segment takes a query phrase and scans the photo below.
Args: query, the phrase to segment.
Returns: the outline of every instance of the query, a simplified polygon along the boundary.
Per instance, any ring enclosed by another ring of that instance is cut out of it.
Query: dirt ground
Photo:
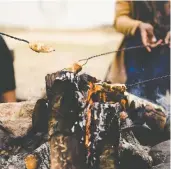
[[[59,70],[69,66],[80,59],[94,55],[118,49],[119,46],[123,37],[121,34],[116,33],[112,27],[107,28],[100,28],[92,30],[77,30],[73,31],[67,30],[50,30],[46,31],[38,30],[27,30],[15,32],[11,31],[7,33],[26,39],[30,41],[42,41],[47,43],[53,46],[56,51],[52,53],[46,54],[35,53],[34,51],[30,50],[27,44],[22,42],[18,42],[9,38],[5,38],[6,41],[9,47],[14,50],[15,59],[14,61],[15,73],[17,89],[17,98],[27,100],[40,98],[44,92],[45,84],[45,75]],[[115,54],[111,54],[109,55],[103,56],[89,61],[82,71],[90,74],[102,80],[103,80],[106,74],[108,67],[112,60]]]

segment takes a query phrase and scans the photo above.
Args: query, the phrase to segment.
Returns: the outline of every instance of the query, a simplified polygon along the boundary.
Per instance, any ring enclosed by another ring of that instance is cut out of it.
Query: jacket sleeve
[[[141,22],[141,21],[133,19],[131,17],[133,11],[131,10],[133,10],[131,5],[132,2],[131,1],[117,0],[116,1],[116,12],[114,25],[116,30],[119,32],[120,32],[127,36],[132,35],[134,35],[136,31],[137,28]]]

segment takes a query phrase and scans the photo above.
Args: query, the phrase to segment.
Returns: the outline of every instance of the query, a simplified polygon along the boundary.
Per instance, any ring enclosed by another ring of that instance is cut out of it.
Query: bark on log
[[[169,111],[168,113],[163,107],[153,103],[149,101],[138,97],[134,95],[127,92],[125,92],[125,96],[127,97],[128,103],[128,111],[130,112],[129,115],[131,119],[137,121],[141,124],[146,123],[151,129],[159,131],[163,131],[166,128],[168,115]]]

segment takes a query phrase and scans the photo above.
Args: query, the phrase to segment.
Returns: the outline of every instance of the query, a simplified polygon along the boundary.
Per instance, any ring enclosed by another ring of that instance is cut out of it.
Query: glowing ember
[[[34,155],[31,154],[29,155],[25,158],[25,164],[27,169],[36,169],[38,164],[37,157]]]

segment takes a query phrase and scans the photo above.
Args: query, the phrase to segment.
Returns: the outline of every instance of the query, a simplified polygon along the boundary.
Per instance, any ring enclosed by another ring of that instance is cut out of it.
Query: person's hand
[[[144,22],[140,23],[139,28],[140,32],[143,45],[147,47],[145,48],[150,52],[151,52],[151,48],[152,48],[156,47],[162,43],[162,40],[156,41],[156,37],[154,35],[153,29],[154,29],[152,25],[147,23],[142,23]]]
[[[169,31],[166,36],[165,39],[165,43],[169,45],[169,47],[171,47],[170,44],[170,38],[171,34],[170,31]]]

